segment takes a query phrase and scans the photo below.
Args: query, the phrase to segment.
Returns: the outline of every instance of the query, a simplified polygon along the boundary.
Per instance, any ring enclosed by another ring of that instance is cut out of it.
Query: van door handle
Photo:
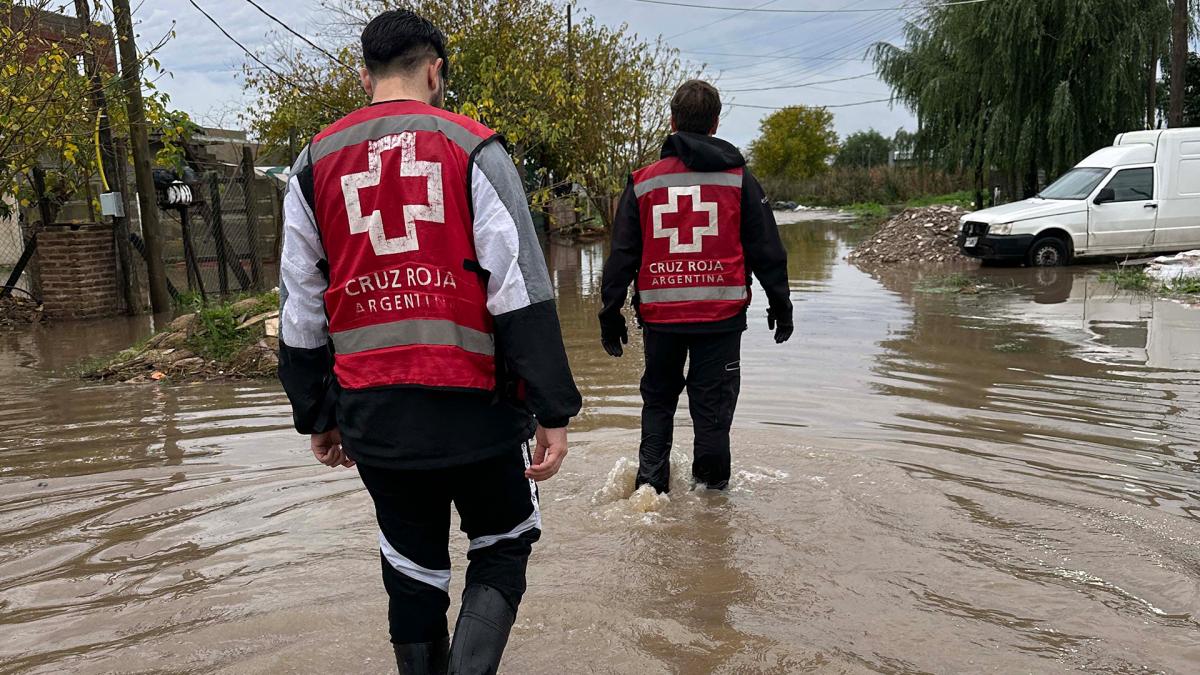
[[[1144,205],[1144,208],[1151,209],[1157,209],[1159,204],[1155,203],[1148,203]]]

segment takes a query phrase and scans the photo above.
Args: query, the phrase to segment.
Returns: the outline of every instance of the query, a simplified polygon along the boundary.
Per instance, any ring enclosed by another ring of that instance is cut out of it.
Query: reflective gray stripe
[[[658,176],[636,184],[634,188],[635,196],[640,197],[652,190],[665,187],[682,187],[698,185],[711,185],[741,188],[743,181],[743,175],[723,172],[695,172],[693,173],[680,173]]]
[[[402,555],[393,548],[381,530],[379,536],[380,550],[390,565],[398,572],[410,578],[437,588],[448,593],[451,575],[451,570],[433,570],[420,566]]]
[[[495,535],[487,535],[475,538],[470,541],[469,547],[468,551],[473,551],[493,545],[500,541],[514,539],[520,536],[520,535],[533,529],[541,529],[542,525],[540,512],[536,507],[528,518],[512,530],[506,533]]]
[[[475,550],[493,545],[502,540],[515,539],[524,533],[533,529],[542,529],[542,522],[536,484],[531,478],[529,481],[532,506],[533,510],[528,518],[510,531],[506,533],[495,535],[486,535],[470,540],[469,551]],[[529,449],[529,441],[522,443],[521,454],[526,469],[530,468],[532,460]]]
[[[415,345],[433,345],[456,346],[470,352],[491,356],[495,352],[493,335],[458,325],[448,320],[405,320],[353,329],[330,334],[337,354],[351,354],[391,347]]]
[[[747,299],[747,288],[743,286],[721,286],[717,287],[702,287],[668,288],[639,291],[640,302],[647,303],[674,302],[709,300],[725,301],[742,300]]]
[[[407,131],[439,131],[458,145],[469,155],[485,140],[473,134],[461,126],[451,121],[431,115],[396,115],[369,120],[330,135],[313,143],[310,152],[314,163],[339,150],[364,142]]]

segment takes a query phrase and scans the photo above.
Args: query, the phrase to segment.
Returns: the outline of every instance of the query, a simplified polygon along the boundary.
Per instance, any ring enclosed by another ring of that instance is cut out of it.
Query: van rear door
[[[1173,171],[1165,183],[1166,191],[1160,201],[1154,248],[1158,250],[1179,250],[1200,248],[1200,139],[1194,140],[1182,139],[1177,145],[1170,148],[1174,151],[1168,155],[1167,170]]]
[[[1135,251],[1150,248],[1154,241],[1157,212],[1155,169],[1153,165],[1133,167],[1124,167],[1116,171],[1098,190],[1089,203],[1088,248],[1090,253]],[[1106,195],[1112,199],[1101,200]]]

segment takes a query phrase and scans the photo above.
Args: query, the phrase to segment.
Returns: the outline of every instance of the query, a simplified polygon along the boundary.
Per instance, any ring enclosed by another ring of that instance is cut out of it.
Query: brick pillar
[[[49,318],[68,319],[81,319],[113,316],[118,313],[118,286],[116,257],[113,247],[112,226],[97,224],[84,224],[73,230],[71,226],[59,225],[44,228],[38,235],[38,255],[41,273],[42,293],[45,313]]]

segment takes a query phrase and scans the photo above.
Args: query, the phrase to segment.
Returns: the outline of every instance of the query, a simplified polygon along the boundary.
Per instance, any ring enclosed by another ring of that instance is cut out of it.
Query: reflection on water
[[[1200,311],[1169,300],[1131,295],[1098,280],[1098,270],[969,269],[986,290],[972,295],[927,292],[932,271],[861,271],[843,261],[861,231],[845,224],[797,223],[783,226],[798,322],[795,339],[782,348],[771,341],[759,292],[746,337],[732,485],[727,495],[676,487],[668,500],[631,496],[639,407],[640,338],[635,330],[626,359],[611,360],[599,349],[597,315],[604,244],[546,246],[572,363],[586,398],[565,473],[542,488],[547,532],[534,556],[530,587],[506,662],[509,672],[1051,672],[1071,670],[1196,672],[1200,645]],[[289,426],[287,402],[271,382],[180,386],[94,386],[71,379],[68,369],[82,359],[115,350],[148,333],[150,322],[122,320],[0,334],[0,578],[0,672],[387,672],[389,661],[370,506],[353,472],[317,467]],[[686,462],[688,421],[681,411],[678,461]]]

